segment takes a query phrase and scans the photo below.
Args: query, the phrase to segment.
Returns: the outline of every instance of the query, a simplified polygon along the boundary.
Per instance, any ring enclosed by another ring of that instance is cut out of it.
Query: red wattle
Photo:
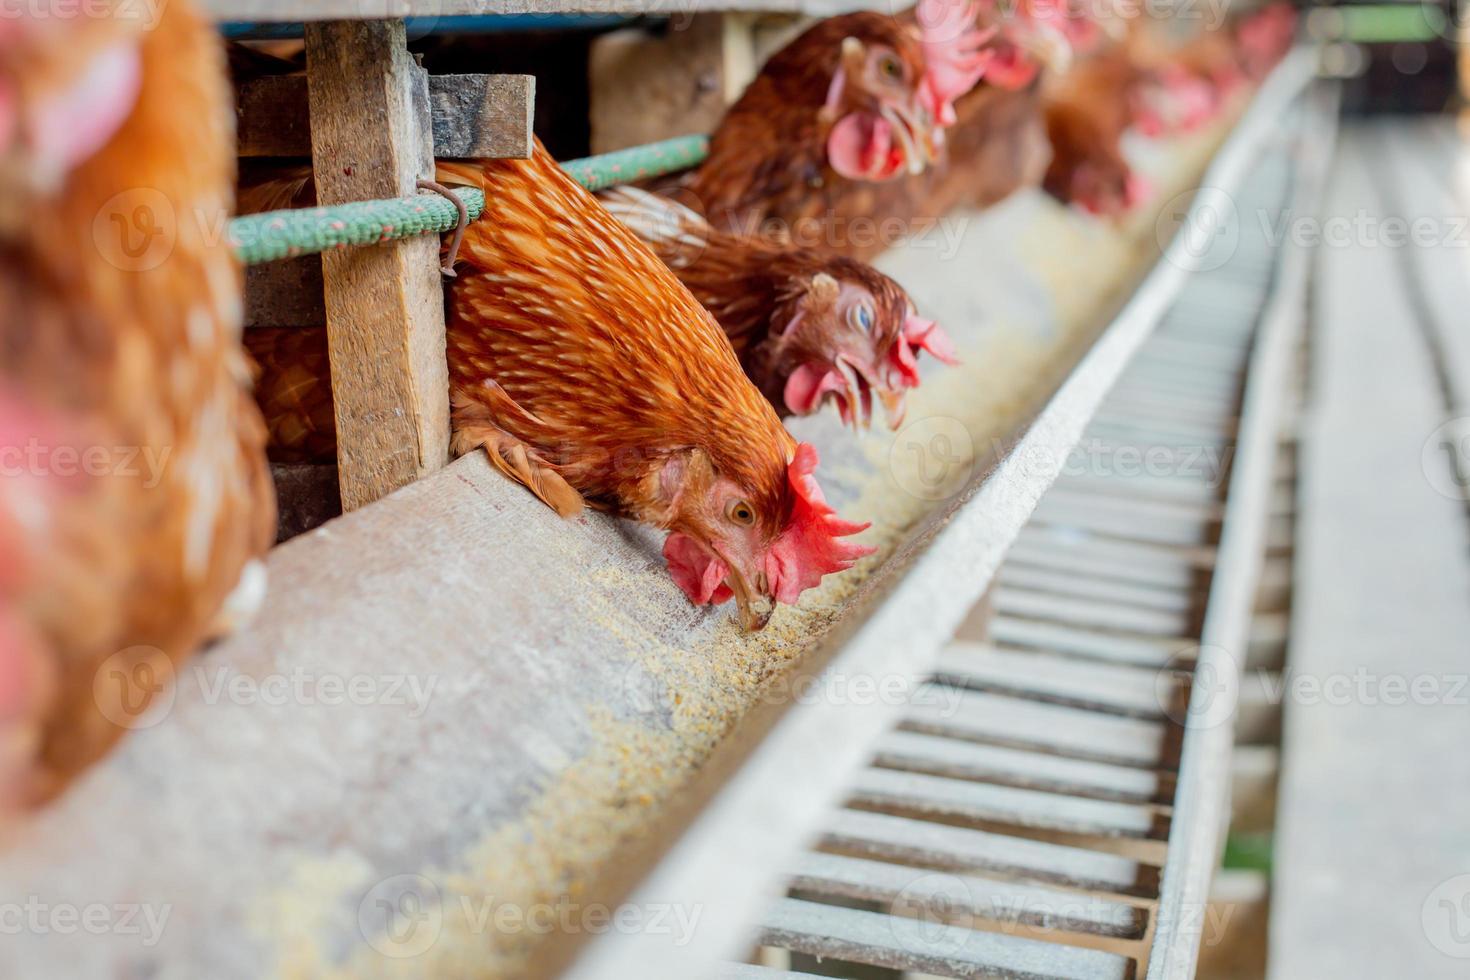
[[[733,597],[733,591],[724,583],[730,571],[723,562],[712,556],[692,538],[680,532],[673,532],[665,540],[663,551],[671,577],[693,604],[699,605],[723,603]]]
[[[845,116],[834,125],[827,142],[828,162],[837,173],[851,180],[884,181],[897,176],[903,169],[902,155],[893,140],[892,127],[884,120],[871,114],[855,112]]]
[[[783,398],[789,410],[795,415],[806,415],[815,412],[819,408],[825,393],[845,391],[845,383],[840,373],[832,368],[825,368],[809,363],[800,366],[789,377],[784,389]]]

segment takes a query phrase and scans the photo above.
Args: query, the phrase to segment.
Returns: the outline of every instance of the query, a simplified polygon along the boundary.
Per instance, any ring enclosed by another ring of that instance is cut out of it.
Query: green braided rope
[[[321,252],[334,248],[368,245],[424,234],[441,233],[454,229],[459,221],[456,207],[442,196],[425,192],[410,197],[350,203],[336,206],[274,211],[238,217],[229,224],[230,241],[242,263],[249,265]],[[708,154],[708,139],[703,136],[686,136],[598,156],[565,162],[562,166],[581,185],[591,191],[684,169],[699,164]],[[484,194],[479,189],[452,188],[466,206],[470,221],[479,217],[484,211]]]
[[[238,217],[229,223],[230,240],[240,260],[248,265],[352,246],[368,245],[417,235],[451,230],[459,223],[458,211],[450,201],[436,194],[423,193],[411,197],[350,203],[337,206],[275,211]],[[484,194],[479,189],[455,188],[473,221],[484,212]]]
[[[679,137],[592,157],[564,162],[561,166],[583,187],[594,192],[619,184],[627,183],[689,168],[702,162],[708,155],[708,138],[701,135]]]

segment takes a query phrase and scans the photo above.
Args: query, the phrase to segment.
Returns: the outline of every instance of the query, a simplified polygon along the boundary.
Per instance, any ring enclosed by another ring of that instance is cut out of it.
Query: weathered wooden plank
[[[1092,630],[1007,616],[997,616],[992,623],[992,639],[999,644],[1030,648],[1116,663],[1157,668],[1176,661],[1187,665],[1197,647],[1197,639],[1185,636],[1163,638],[1106,634]]]
[[[1166,726],[1159,722],[1106,714],[1066,706],[995,694],[951,688],[937,689],[930,685],[922,688],[903,720],[905,729],[986,743],[1053,753],[1068,757],[1145,768],[1167,768],[1170,764],[1167,751],[1169,741]]]
[[[342,498],[345,510],[371,502],[447,463],[449,431],[443,300],[436,236],[421,236],[367,248],[329,251],[322,256]],[[311,23],[305,32],[313,156],[319,200],[324,204],[412,195],[418,179],[432,176],[427,77],[409,55],[402,21]]]
[[[535,79],[532,75],[465,74],[428,76],[434,158],[528,158],[531,153]],[[312,154],[311,131],[307,78],[303,74],[266,76],[246,81],[237,88],[237,129],[239,157],[304,157]]]
[[[1033,840],[890,814],[841,809],[825,824],[821,846],[847,853],[955,871],[975,871],[1114,894],[1147,897],[1157,892],[1158,868],[1127,857],[1079,847]]]
[[[1080,581],[1115,583],[1127,587],[1177,591],[1193,588],[1204,579],[1202,570],[1186,559],[1133,561],[1119,556],[1110,550],[1092,547],[1093,543],[1110,544],[1114,542],[1078,541],[1075,547],[1061,546],[1045,537],[1020,539],[1008,554],[1007,568],[1024,568],[1050,573],[1068,574]]]
[[[1196,607],[1202,600],[1202,587],[1195,583],[1193,573],[1183,575],[1167,586],[1134,584],[1095,576],[1088,570],[1070,574],[1065,571],[1019,561],[1012,557],[1002,569],[999,578],[1000,583],[1034,590],[1127,604],[1138,607],[1182,614]]]
[[[1135,961],[1115,954],[946,925],[924,918],[891,916],[784,898],[771,906],[761,920],[761,941],[817,956],[866,963],[887,968],[936,974],[948,977],[993,980],[1132,980]]]
[[[910,731],[895,731],[883,737],[874,752],[874,764],[884,768],[1095,798],[1137,803],[1167,803],[1167,791],[1172,789],[1172,779],[1156,771],[1059,756],[1054,754],[986,744]]]
[[[1236,384],[1217,378],[1208,380],[1197,374],[1187,374],[1174,369],[1158,365],[1132,366],[1129,374],[1120,380],[1121,390],[1133,388],[1186,403],[1203,404],[1221,407],[1233,406],[1238,403],[1239,392]]]
[[[1212,567],[1214,559],[1214,546],[1182,546],[1145,542],[1120,540],[1073,529],[1036,524],[1027,527],[1019,544],[1047,546],[1071,556],[1090,558],[1109,558],[1117,561],[1119,574],[1128,575],[1131,566],[1156,565],[1172,569],[1188,568],[1205,569]]]
[[[1234,434],[1238,422],[1235,417],[1225,417],[1214,424],[1205,424],[1191,420],[1143,413],[1124,406],[1113,406],[1111,402],[1109,406],[1095,417],[1093,424],[1108,423],[1124,426],[1136,426],[1145,427],[1152,432],[1171,437],[1181,444],[1188,444],[1189,440],[1213,440],[1223,435],[1228,437]]]
[[[1164,520],[1173,523],[1191,522],[1195,524],[1217,521],[1224,509],[1219,500],[1202,496],[1197,498],[1152,499],[1147,497],[1127,495],[1104,497],[1079,491],[1067,485],[1057,485],[1050,490],[1045,501],[1074,510],[1090,506],[1107,513],[1119,516],[1134,516],[1146,521]],[[1198,460],[1187,461],[1180,456],[1180,476],[1207,481],[1213,474]]]
[[[1159,700],[1158,673],[1155,669],[1083,661],[1044,652],[1019,651],[987,645],[954,642],[942,652],[933,671],[936,679],[954,685],[1146,719],[1160,719],[1167,715]]]
[[[825,895],[876,902],[909,914],[917,913],[932,921],[967,926],[978,920],[1005,926],[1026,926],[1051,931],[1057,930],[1123,938],[1140,938],[1146,926],[1147,914],[1142,910],[1118,901],[1031,885],[1017,884],[969,875],[937,874],[930,870],[833,854],[808,852],[800,857],[793,869],[788,887],[804,895]]]
[[[1124,605],[1111,600],[1102,600],[1060,595],[1013,586],[995,589],[995,608],[999,613],[1017,616],[1051,620],[1055,622],[1157,636],[1185,636],[1194,624],[1191,612],[1177,612]]]
[[[1116,467],[1093,473],[1077,473],[1065,475],[1056,484],[1072,492],[1081,492],[1096,496],[1116,496],[1184,504],[1216,502],[1219,497],[1219,486],[1197,480],[1179,478],[1168,474],[1152,475],[1134,470],[1118,473]]]
[[[989,785],[929,775],[871,768],[861,771],[850,788],[849,801],[865,808],[910,815],[941,816],[985,823],[1099,836],[1147,839],[1164,839],[1169,821],[1161,812],[1143,805],[1070,797],[1013,787]]]
[[[1059,504],[1047,506],[1044,502],[1038,509],[1037,526],[1079,530],[1111,537],[1124,541],[1154,544],[1184,548],[1209,545],[1211,539],[1209,523],[1192,520],[1172,520],[1162,516],[1156,519],[1149,519],[1134,515]]]
[[[1109,405],[1128,412],[1143,415],[1156,415],[1187,420],[1192,424],[1213,427],[1227,420],[1236,418],[1238,414],[1233,406],[1212,405],[1202,406],[1176,398],[1169,394],[1153,391],[1134,384],[1114,391],[1109,398]]]

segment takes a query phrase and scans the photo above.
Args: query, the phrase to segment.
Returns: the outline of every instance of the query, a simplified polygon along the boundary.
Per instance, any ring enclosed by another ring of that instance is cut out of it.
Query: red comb
[[[942,126],[952,126],[957,120],[953,102],[974,87],[983,76],[994,54],[983,47],[997,34],[995,28],[981,29],[974,24],[978,9],[977,0],[920,0],[914,9],[927,68],[920,85],[920,98],[936,123]]]
[[[827,503],[813,475],[818,462],[818,452],[810,443],[800,443],[786,473],[795,499],[788,524],[766,554],[765,566],[772,597],[779,602],[789,604],[796,602],[802,592],[817,585],[824,575],[850,568],[857,559],[873,553],[876,549],[840,539],[861,532],[871,525],[841,520]]]
[[[959,363],[956,350],[945,332],[933,321],[910,314],[907,318],[902,332],[889,352],[890,382],[903,387],[916,387],[920,381],[915,350],[924,350],[945,364],[954,365]]]

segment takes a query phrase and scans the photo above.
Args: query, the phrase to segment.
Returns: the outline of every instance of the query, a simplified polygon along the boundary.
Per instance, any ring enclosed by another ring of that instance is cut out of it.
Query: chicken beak
[[[937,158],[935,127],[923,122],[919,112],[910,107],[894,103],[884,103],[880,109],[880,115],[887,121],[898,138],[908,173],[914,175],[922,173],[929,163]]]
[[[902,390],[879,388],[877,392],[884,409],[888,424],[890,429],[895,430],[901,425],[906,413],[906,393]]]
[[[748,631],[755,632],[764,628],[774,611],[774,603],[758,590],[754,589],[743,573],[732,564],[727,580],[735,598],[742,628]]]

